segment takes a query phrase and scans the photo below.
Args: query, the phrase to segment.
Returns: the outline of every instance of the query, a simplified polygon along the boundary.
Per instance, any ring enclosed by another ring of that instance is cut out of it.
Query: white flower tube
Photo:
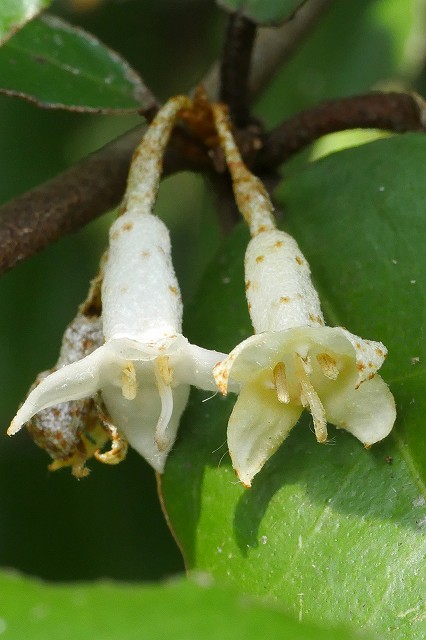
[[[213,107],[216,125],[232,178],[238,205],[251,230],[252,238],[248,245],[245,258],[246,293],[251,320],[256,334],[240,343],[214,370],[215,379],[221,392],[226,395],[230,381],[242,387],[228,424],[228,445],[234,468],[243,485],[249,487],[253,478],[282,443],[298,420],[304,407],[311,411],[317,442],[327,441],[327,421],[350,432],[367,446],[381,440],[391,431],[396,415],[394,399],[387,386],[376,372],[383,363],[387,350],[382,343],[362,339],[341,327],[333,328],[325,326],[318,295],[311,281],[309,267],[296,242],[290,235],[275,228],[272,205],[260,181],[247,170],[236,147],[224,110],[218,105]]]
[[[180,418],[187,402],[190,384],[210,391],[216,388],[211,368],[226,355],[191,345],[181,333],[182,307],[180,292],[172,264],[169,234],[165,225],[151,213],[155,202],[162,166],[162,156],[179,111],[192,105],[187,97],[178,96],[168,101],[159,112],[134,155],[120,217],[111,226],[109,254],[104,265],[102,292],[102,318],[105,343],[89,355],[56,371],[43,380],[30,394],[9,427],[8,434],[13,435],[37,412],[56,404],[93,396],[99,391],[113,425],[127,438],[129,442],[157,471],[162,472],[167,455],[174,442]]]

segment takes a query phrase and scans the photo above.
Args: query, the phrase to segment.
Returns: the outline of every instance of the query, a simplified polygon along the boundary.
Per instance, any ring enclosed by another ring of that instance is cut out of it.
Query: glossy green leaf
[[[290,618],[276,607],[272,609],[233,591],[223,589],[213,585],[207,576],[200,576],[196,582],[182,579],[154,586],[140,586],[108,582],[54,585],[24,578],[18,575],[0,574],[0,590],[2,594],[0,605],[0,635],[4,635],[5,640],[42,640],[59,638],[81,640],[97,638],[104,640],[138,640],[145,638],[152,640],[186,640],[193,638],[231,640],[242,638],[249,640],[262,640],[266,637],[293,640],[327,640],[330,636],[330,631],[308,625],[302,625]],[[350,640],[355,637],[347,631],[332,630],[334,640]]]
[[[276,195],[285,212],[286,228],[295,235],[309,261],[329,325],[343,325],[364,338],[382,340],[390,350],[388,360],[381,372],[395,394],[399,416],[393,434],[367,452],[350,434],[330,428],[330,446],[316,444],[310,416],[306,415],[256,478],[251,489],[246,491],[234,477],[226,447],[226,423],[235,398],[209,398],[207,393],[195,392],[180,431],[180,438],[169,460],[163,480],[163,494],[168,515],[189,567],[210,571],[215,577],[227,580],[247,593],[270,596],[304,619],[329,624],[348,621],[358,628],[375,630],[380,638],[420,640],[426,636],[426,612],[424,608],[426,536],[425,492],[421,477],[425,470],[426,358],[425,332],[426,230],[424,165],[426,137],[414,134],[387,139],[337,153],[315,163],[285,183]],[[193,342],[227,351],[251,333],[243,292],[243,256],[249,234],[241,227],[230,239],[206,275],[200,294],[188,315],[187,335]]]
[[[92,35],[55,17],[45,16],[30,23],[6,43],[0,50],[0,92],[10,95],[28,99],[43,107],[102,113],[121,113],[143,111],[153,106],[154,99],[137,74],[124,59],[104,45]]]
[[[219,5],[229,11],[234,12],[239,12],[256,23],[263,24],[277,25],[289,18],[299,6],[303,4],[305,0],[217,0]]]
[[[3,0],[0,4],[0,45],[9,38],[42,10],[46,8],[50,5],[52,0]]]

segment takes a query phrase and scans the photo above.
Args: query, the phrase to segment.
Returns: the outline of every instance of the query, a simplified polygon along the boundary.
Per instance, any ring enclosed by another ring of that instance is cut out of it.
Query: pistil
[[[304,407],[309,409],[313,418],[315,435],[318,442],[323,443],[327,441],[327,422],[324,408],[321,401],[312,384],[310,378],[312,371],[309,359],[305,360],[298,353],[294,354],[296,374],[301,386],[300,400]]]
[[[171,418],[173,410],[173,396],[170,384],[171,380],[171,372],[168,363],[168,358],[159,356],[154,362],[154,371],[157,387],[161,402],[161,412],[157,424],[155,432],[155,441],[160,451],[164,451],[170,446],[170,441],[166,434],[166,430]]]
[[[336,380],[340,372],[335,359],[330,355],[326,353],[321,353],[316,356],[316,358],[319,364],[324,375],[331,380]]]

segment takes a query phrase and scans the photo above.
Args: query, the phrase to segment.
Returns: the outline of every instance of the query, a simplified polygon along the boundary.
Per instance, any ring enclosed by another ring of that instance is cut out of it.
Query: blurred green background
[[[92,461],[90,478],[78,481],[66,470],[52,474],[47,471],[48,456],[34,445],[24,432],[12,439],[0,436],[0,564],[53,580],[90,579],[102,576],[133,580],[152,580],[184,570],[179,552],[167,528],[158,503],[153,472],[142,459],[131,451],[125,463],[111,468]],[[326,98],[363,92],[373,88],[406,88],[413,85],[421,90],[425,85],[424,75],[426,10],[424,0],[337,0],[323,21],[256,104],[256,111],[269,126],[299,110]],[[0,278],[0,422],[4,431],[38,372],[51,367],[56,360],[63,331],[86,294],[89,280],[95,274],[99,258],[106,242],[110,214],[88,226],[84,231],[67,238]],[[187,90],[199,80],[220,51],[226,16],[209,0],[144,0],[99,2],[92,10],[78,11],[70,0],[54,4],[53,11],[96,34],[101,40],[126,57],[160,99]],[[0,199],[2,203],[50,177],[139,122],[137,117],[84,116],[64,112],[44,111],[17,99],[0,98]],[[182,174],[166,180],[161,189],[157,212],[172,226],[175,264],[186,301],[196,288],[206,262],[220,243],[220,231],[214,219],[214,197],[199,175]],[[322,139],[314,153],[327,153],[341,146],[361,143],[366,136],[355,132]],[[311,156],[311,151],[292,164],[294,170]]]

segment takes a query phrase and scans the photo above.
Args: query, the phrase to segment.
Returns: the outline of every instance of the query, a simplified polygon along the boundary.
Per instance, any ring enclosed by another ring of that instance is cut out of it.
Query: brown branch
[[[263,27],[258,29],[252,56],[249,86],[250,98],[254,99],[269,83],[278,70],[290,57],[304,39],[316,25],[326,10],[332,5],[335,0],[307,0],[293,15],[290,19],[278,28],[270,27]],[[220,68],[217,62],[212,67],[203,81],[203,85],[210,100],[215,101],[219,100],[220,74]]]
[[[64,235],[76,231],[97,217],[119,204],[125,188],[130,161],[134,150],[141,139],[146,126],[141,126],[134,129],[100,149],[69,169],[43,184],[15,199],[0,208],[0,273],[7,271],[23,260],[37,253]],[[177,132],[173,143],[168,149],[164,159],[164,175],[187,169],[198,170],[210,165],[203,151],[185,139],[185,134]],[[185,148],[185,155],[179,150]]]
[[[426,103],[419,95],[391,92],[389,93],[374,93],[329,101],[292,117],[267,134],[263,140],[263,146],[256,159],[256,169],[263,171],[273,169],[293,155],[324,135],[339,131],[358,128],[366,129],[375,128],[400,133],[411,131],[426,131]]]
[[[249,102],[248,81],[252,52],[256,34],[256,25],[250,20],[238,14],[231,14],[229,18],[225,37],[220,70],[220,91],[219,95],[220,101],[228,105],[231,118],[236,126],[242,128],[248,124],[249,118]]]
[[[1,207],[0,212],[0,273],[12,268],[19,262],[35,254],[65,234],[77,230],[101,214],[117,205],[125,187],[128,168],[130,162],[132,151],[142,137],[143,128],[141,127],[109,144],[61,174]]]

